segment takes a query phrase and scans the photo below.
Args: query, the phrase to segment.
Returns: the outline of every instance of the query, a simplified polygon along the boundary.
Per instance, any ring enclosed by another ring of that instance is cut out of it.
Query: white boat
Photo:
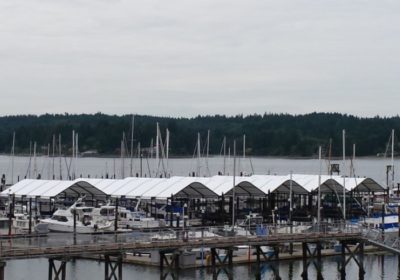
[[[47,224],[50,231],[57,232],[74,232],[74,213],[76,213],[76,233],[84,233],[84,234],[100,232],[111,231],[113,230],[113,222],[108,221],[100,219],[97,217],[93,218],[92,214],[94,207],[83,206],[80,199],[69,208],[67,209],[59,209],[55,212],[51,218],[44,219],[40,220],[40,224]]]
[[[148,228],[156,228],[160,227],[165,226],[165,223],[163,223],[159,220],[157,220],[152,217],[146,217],[146,214],[142,212],[131,212],[131,214],[130,218],[128,222],[130,228],[141,228],[139,229]]]
[[[151,217],[146,217],[146,213],[138,211],[132,212],[124,207],[118,206],[118,229],[139,228],[156,228],[162,226],[159,220],[157,220]],[[97,208],[93,208],[92,216],[95,218],[101,219],[109,221],[113,223],[115,222],[115,211],[116,207],[108,204]]]
[[[386,214],[385,213],[383,227],[382,224],[382,217],[376,216],[378,217],[367,218],[363,221],[361,223],[363,226],[368,228],[369,229],[382,230],[383,228],[385,233],[393,233],[398,234],[399,230],[399,222],[398,215],[396,214]]]
[[[13,227],[17,233],[28,233],[29,231],[29,215],[22,213],[16,213],[12,222]],[[44,234],[49,232],[48,225],[43,223],[41,223],[36,220],[32,218],[31,221],[31,231],[36,233],[43,234]]]

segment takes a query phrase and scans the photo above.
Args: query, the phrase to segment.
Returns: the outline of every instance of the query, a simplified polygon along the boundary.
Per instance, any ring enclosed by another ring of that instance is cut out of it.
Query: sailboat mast
[[[394,189],[394,140],[395,132],[393,128],[392,131],[392,135],[391,152],[391,169],[392,173],[391,184],[392,192]]]
[[[353,152],[351,164],[350,169],[350,177],[355,177],[355,168],[354,164],[355,165],[356,149],[356,145],[354,142],[353,147]]]
[[[12,150],[11,169],[11,183],[13,186],[14,172],[14,163],[15,147],[15,132],[13,132]]]
[[[48,166],[47,173],[47,177],[49,180],[51,176],[50,171],[51,166],[50,163],[50,143],[48,143],[47,152],[47,160],[48,164],[47,162]]]
[[[196,176],[199,177],[200,175],[200,162],[201,152],[200,137],[200,133],[198,133],[197,138],[197,172]]]
[[[224,136],[223,141],[223,174],[225,177],[226,173],[226,136]]]
[[[133,145],[134,129],[134,115],[132,115],[131,132],[131,137],[130,154],[130,177],[133,177]]]
[[[156,165],[158,165],[159,159],[159,124],[157,121],[156,127],[157,125],[156,138]]]
[[[124,179],[125,175],[124,173],[125,169],[124,162],[124,153],[125,147],[124,142],[125,136],[125,132],[123,132],[121,143],[121,153],[120,158],[121,156],[121,179]]]
[[[52,143],[52,177],[51,177],[53,181],[55,178],[55,134],[53,134]]]
[[[343,141],[342,139],[343,145],[343,213],[344,221],[346,221],[346,190],[345,186],[346,180],[346,173],[345,175],[346,170],[346,166],[345,151],[345,131],[343,128],[342,135]]]
[[[28,174],[28,178],[31,179],[31,173],[32,165],[31,167],[32,155],[32,141],[30,141],[29,144],[29,163]]]
[[[170,134],[169,129],[166,129],[166,174],[167,172],[166,177],[168,177],[169,169],[169,152],[170,138]]]
[[[61,157],[62,153],[61,148],[61,134],[59,134],[59,179],[62,180],[62,161]]]
[[[246,151],[245,153],[246,149],[246,136],[244,133],[243,138],[243,159],[245,159],[246,155]]]
[[[318,226],[320,226],[321,220],[321,182],[322,164],[322,149],[320,145],[319,147],[319,168],[318,185],[318,203],[317,216]]]
[[[34,152],[33,150],[34,156],[33,154],[34,158],[33,163],[34,171],[33,169],[34,175],[35,180],[37,177],[37,169],[36,154],[36,150],[37,144],[35,140],[34,145]]]
[[[233,149],[234,156],[233,161],[233,181],[232,198],[232,231],[234,230],[235,220],[235,196],[236,174],[236,140],[234,140],[233,147],[234,151]]]
[[[76,138],[75,143],[75,160],[74,169],[75,167],[74,172],[75,173],[74,180],[77,176],[77,165],[78,161],[79,145],[79,135],[77,132],[75,138]]]
[[[71,158],[72,162],[72,173],[73,171],[74,173],[75,168],[74,167],[75,161],[74,163],[75,153],[75,132],[73,129],[72,134],[72,160]],[[76,179],[75,178],[75,174],[73,173],[72,176],[72,180]]]

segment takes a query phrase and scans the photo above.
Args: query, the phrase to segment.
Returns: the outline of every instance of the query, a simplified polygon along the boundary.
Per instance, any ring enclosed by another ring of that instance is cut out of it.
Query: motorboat
[[[40,224],[47,224],[49,231],[58,232],[73,232],[86,234],[99,232],[112,231],[113,229],[113,222],[108,221],[92,215],[94,207],[85,206],[82,202],[82,199],[78,199],[72,206],[66,209],[59,209],[55,211],[52,217],[40,220]],[[75,227],[74,224],[74,215],[76,215],[75,220]]]
[[[14,218],[12,221],[12,225],[16,232],[19,233],[28,233],[31,226],[31,231],[40,234],[45,234],[49,232],[48,225],[49,224],[41,223],[36,219],[32,219],[31,217],[31,222],[29,216],[29,215],[25,213],[16,213],[15,215],[14,213]]]

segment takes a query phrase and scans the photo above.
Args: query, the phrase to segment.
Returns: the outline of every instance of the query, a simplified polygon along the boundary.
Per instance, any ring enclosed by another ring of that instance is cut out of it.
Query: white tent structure
[[[317,192],[319,187],[322,194],[323,193],[338,193],[343,194],[343,178],[339,176],[335,176],[321,175],[321,182],[319,185],[319,175],[297,174],[293,174],[292,177],[295,181],[302,185],[308,192]],[[346,192],[351,190],[346,183]]]
[[[110,180],[86,179],[89,183],[98,188],[109,196],[114,197],[122,197],[134,199],[136,198],[145,199],[150,199],[154,198],[163,200],[172,196],[176,197],[197,198],[208,198],[217,197],[216,193],[212,191],[203,184],[208,180],[204,178],[180,177],[172,177],[168,179],[164,178],[139,178],[131,177],[120,180]]]
[[[290,194],[290,189],[291,187],[294,194],[307,194],[308,192],[304,187],[292,178],[291,180],[289,175],[284,176],[264,175],[254,175],[249,178],[249,182],[261,190],[266,194],[271,193],[285,193]]]
[[[15,196],[16,198],[20,198],[24,197],[29,198],[34,198],[49,199],[61,195],[68,197],[78,197],[84,195],[94,197],[105,196],[105,193],[103,192],[86,181],[81,179],[79,179],[72,181],[48,180],[43,180],[25,179],[15,184],[9,188],[1,192],[0,196],[4,197]]]
[[[360,192],[384,192],[386,189],[374,180],[370,178],[359,178],[353,177],[355,178],[346,178],[345,181],[346,187],[350,188],[351,191]]]
[[[0,195],[6,197],[13,195],[17,197],[39,197],[46,199],[62,195],[66,197],[75,197],[83,195],[91,197],[108,197],[135,199],[156,199],[165,200],[172,196],[184,198],[216,198],[223,195],[232,195],[233,185],[233,176],[195,177],[182,177],[176,176],[169,178],[126,178],[121,180],[103,179],[79,179],[72,181],[46,180],[38,180],[26,179],[19,182],[4,191]],[[289,194],[292,187],[293,194],[306,194],[317,191],[319,187],[322,193],[343,193],[343,178],[339,176],[321,176],[321,182],[319,186],[319,175],[312,175],[292,174],[292,181],[289,175],[284,176],[262,175],[255,175],[248,177],[235,177],[235,196],[265,196],[271,193]],[[346,191],[367,192],[383,192],[384,188],[370,178],[345,178]]]

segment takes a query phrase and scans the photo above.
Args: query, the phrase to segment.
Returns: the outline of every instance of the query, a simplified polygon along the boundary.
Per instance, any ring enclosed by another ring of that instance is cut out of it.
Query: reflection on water
[[[373,280],[380,279],[387,280],[400,279],[399,270],[399,261],[397,256],[391,255],[366,255],[364,259],[365,276],[364,280]],[[29,279],[32,280],[38,280],[47,279],[48,275],[48,261],[45,259],[34,259],[30,260],[24,260],[8,261],[5,271],[6,275],[6,279],[21,280]],[[261,275],[260,279],[266,280],[276,279],[277,272],[282,280],[289,279],[289,280],[302,279],[303,266],[302,261],[280,261],[278,268],[276,263],[263,263],[260,269]],[[104,263],[95,261],[83,260],[68,261],[67,268],[67,280],[98,279],[104,279]],[[123,279],[144,279],[148,280],[157,279],[163,279],[158,268],[154,267],[132,265],[124,264],[123,269]],[[251,265],[238,265],[233,267],[233,271],[220,270],[218,274],[218,279],[254,279],[257,271],[256,264]],[[322,275],[323,279],[343,279],[338,269],[341,261],[341,257],[330,257],[328,258],[323,258],[322,269]],[[213,273],[212,269],[188,269],[179,271],[178,275],[174,274],[175,280],[178,276],[180,280],[198,279],[203,280],[213,279]],[[358,266],[352,259],[346,267],[346,274],[344,279],[348,279],[353,280],[360,279]],[[308,279],[318,279],[317,271],[315,265],[311,262],[308,268]],[[165,279],[173,279],[170,272]]]

